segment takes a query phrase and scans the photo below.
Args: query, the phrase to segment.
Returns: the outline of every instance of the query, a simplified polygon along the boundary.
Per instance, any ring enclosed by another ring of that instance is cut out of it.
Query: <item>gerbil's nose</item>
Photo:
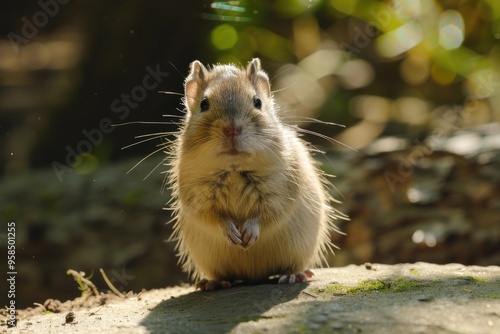
[[[224,133],[229,137],[235,137],[241,134],[242,128],[241,126],[230,125],[225,127],[224,128]]]

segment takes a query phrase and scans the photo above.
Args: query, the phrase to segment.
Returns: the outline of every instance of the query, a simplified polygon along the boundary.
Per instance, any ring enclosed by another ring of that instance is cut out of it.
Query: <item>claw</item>
[[[236,225],[233,221],[229,220],[228,219],[225,223],[225,229],[226,235],[228,239],[228,242],[233,245],[242,245],[242,236]]]
[[[279,284],[289,284],[302,283],[306,283],[308,280],[308,278],[315,276],[314,272],[308,269],[303,272],[300,272],[296,274],[283,275],[279,278],[278,283]]]
[[[315,277],[316,275],[317,274],[313,271],[309,269],[306,269],[304,272],[305,275],[309,278]]]
[[[287,275],[283,275],[279,278],[278,283],[279,284],[288,284],[288,277]]]
[[[230,282],[226,281],[220,281],[203,279],[196,283],[195,287],[196,289],[200,289],[202,291],[210,291],[229,288],[232,286]]]
[[[307,280],[307,275],[304,273],[298,273],[296,276],[296,282],[305,283],[306,283],[308,279]]]

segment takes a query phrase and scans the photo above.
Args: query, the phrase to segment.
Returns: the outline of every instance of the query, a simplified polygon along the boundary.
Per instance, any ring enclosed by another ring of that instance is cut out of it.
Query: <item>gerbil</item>
[[[297,136],[296,130],[282,121],[272,95],[268,76],[261,68],[260,59],[253,59],[245,69],[229,65],[217,65],[209,70],[197,60],[190,64],[190,73],[185,82],[185,118],[171,152],[169,179],[172,188],[175,219],[173,238],[177,239],[177,249],[183,269],[199,280],[197,287],[204,291],[231,286],[232,281],[260,282],[276,275],[280,276],[279,283],[305,282],[312,274],[309,267],[320,265],[324,257],[323,253],[333,246],[329,238],[330,231],[336,229],[331,220],[339,215],[330,205],[330,200],[323,175],[312,158],[307,144]]]

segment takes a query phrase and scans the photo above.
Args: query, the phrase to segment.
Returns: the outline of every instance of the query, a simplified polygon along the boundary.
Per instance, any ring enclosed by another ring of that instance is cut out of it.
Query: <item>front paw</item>
[[[250,247],[252,245],[258,240],[260,233],[259,221],[258,218],[253,218],[246,221],[241,228],[242,242],[243,247],[246,249]]]
[[[235,245],[243,247],[242,235],[235,223],[231,220],[227,220],[224,224],[223,229],[228,241],[231,245]]]
[[[259,222],[258,218],[253,218],[248,220],[239,228],[232,220],[228,219],[224,224],[223,229],[228,241],[231,245],[235,245],[240,247],[244,249],[247,249],[256,242],[259,237],[260,233]]]

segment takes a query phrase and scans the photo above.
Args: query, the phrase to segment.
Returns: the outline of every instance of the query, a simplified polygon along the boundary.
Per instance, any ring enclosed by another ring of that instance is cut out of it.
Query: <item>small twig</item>
[[[34,302],[33,304],[35,305],[43,308],[44,312],[47,312],[46,308],[44,307],[45,306],[39,303]]]
[[[103,269],[101,268],[100,267],[100,271],[103,278],[106,283],[111,290],[118,296],[122,298],[126,298],[111,282],[108,278]]]
[[[96,311],[92,312],[87,315],[92,316],[93,316],[97,314],[102,308],[103,307],[100,308]]]
[[[88,286],[92,288],[93,292],[96,296],[99,296],[99,293],[95,285],[89,280],[83,276],[83,275],[76,271],[71,269],[68,269],[67,272],[68,275],[72,275],[74,278],[78,278]]]
[[[313,293],[306,291],[302,291],[303,294],[304,292],[304,294],[314,298],[318,298],[319,296]]]

